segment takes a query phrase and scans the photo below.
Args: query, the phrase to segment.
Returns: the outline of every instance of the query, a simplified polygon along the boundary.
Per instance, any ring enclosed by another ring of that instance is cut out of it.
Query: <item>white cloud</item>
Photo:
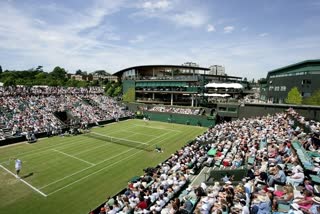
[[[214,26],[210,24],[208,24],[207,27],[207,31],[210,32],[214,32],[216,30]]]
[[[258,35],[261,37],[265,37],[269,35],[269,33],[262,33]]]
[[[199,27],[204,25],[207,23],[208,17],[204,14],[200,12],[192,11],[187,11],[187,12],[176,14],[172,16],[168,16],[167,18],[172,21],[176,24],[180,26],[193,27]]]
[[[136,38],[128,41],[132,44],[134,44],[144,42],[146,38],[146,36],[140,35],[139,35],[135,37]]]
[[[234,31],[235,27],[234,29],[234,26],[227,26],[225,27],[224,28],[224,33],[232,33],[230,32]]]
[[[166,9],[170,6],[170,2],[167,0],[159,0],[157,1],[147,1],[142,4],[142,8],[146,10],[152,10],[150,11],[158,10],[162,10]]]

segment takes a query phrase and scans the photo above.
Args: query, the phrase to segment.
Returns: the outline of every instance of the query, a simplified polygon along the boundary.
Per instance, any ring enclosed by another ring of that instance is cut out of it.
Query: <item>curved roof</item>
[[[121,75],[123,72],[134,69],[138,69],[155,68],[169,68],[167,67],[174,68],[188,69],[203,70],[207,71],[211,70],[209,68],[199,67],[192,66],[178,65],[141,65],[139,66],[135,66],[126,68],[116,72],[112,75]]]
[[[320,59],[316,59],[312,60],[307,60],[293,64],[276,69],[272,70],[268,72],[268,75],[276,73],[280,73],[290,71],[292,70],[301,68],[302,66],[311,65],[318,65],[316,66],[320,65]]]

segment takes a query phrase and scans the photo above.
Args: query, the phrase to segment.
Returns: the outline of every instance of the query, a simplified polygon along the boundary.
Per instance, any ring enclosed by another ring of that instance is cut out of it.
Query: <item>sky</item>
[[[40,65],[49,73],[56,65],[65,68],[68,72],[73,73],[79,69],[90,72],[101,69],[113,73],[130,66],[157,64],[172,64],[179,65],[185,62],[194,62],[203,67],[208,67],[212,65],[224,65],[227,75],[246,77],[250,80],[266,77],[268,71],[294,63],[309,59],[320,59],[320,0],[139,0],[58,0],[54,1],[44,0],[0,0],[0,64],[3,69],[14,70],[34,68]]]

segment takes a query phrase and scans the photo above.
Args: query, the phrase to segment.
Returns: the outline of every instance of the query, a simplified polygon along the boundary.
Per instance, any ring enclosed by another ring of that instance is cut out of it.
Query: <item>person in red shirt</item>
[[[142,198],[140,198],[140,202],[137,204],[137,208],[139,209],[143,209],[142,210],[147,208],[148,206],[146,201]]]

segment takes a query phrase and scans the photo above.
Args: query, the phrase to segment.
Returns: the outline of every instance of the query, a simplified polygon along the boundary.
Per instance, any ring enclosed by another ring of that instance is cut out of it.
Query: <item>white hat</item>
[[[316,203],[320,204],[320,197],[313,197],[312,200]]]
[[[267,190],[272,191],[272,192],[276,190],[275,189],[271,187],[268,187]]]
[[[230,181],[226,181],[225,184],[229,184],[229,185],[233,183]]]
[[[320,162],[320,158],[319,157],[315,157],[317,158],[314,158],[315,163],[316,162]]]

